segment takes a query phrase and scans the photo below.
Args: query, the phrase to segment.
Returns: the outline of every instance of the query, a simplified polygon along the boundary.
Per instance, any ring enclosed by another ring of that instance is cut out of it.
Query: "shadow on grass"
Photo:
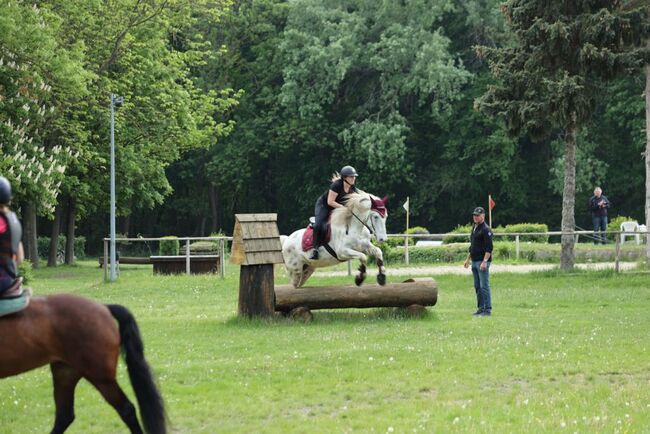
[[[276,316],[272,318],[249,318],[234,316],[227,320],[224,325],[241,328],[255,328],[273,326],[302,326],[308,324],[335,324],[344,323],[351,324],[378,321],[438,321],[438,316],[432,309],[434,307],[428,307],[424,312],[417,314],[411,314],[404,308],[381,308],[359,309],[319,310],[312,311],[313,319],[306,321],[299,319],[293,319],[287,315],[276,313]]]

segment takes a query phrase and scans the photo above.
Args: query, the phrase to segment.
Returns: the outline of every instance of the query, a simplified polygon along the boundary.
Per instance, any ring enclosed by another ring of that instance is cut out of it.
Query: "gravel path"
[[[407,276],[428,275],[455,274],[471,274],[471,269],[465,269],[462,265],[442,265],[438,266],[420,267],[405,268],[393,268],[387,267],[387,276]],[[532,264],[518,265],[500,264],[494,263],[490,268],[491,273],[501,273],[505,272],[516,273],[527,273],[533,271],[540,271],[549,270],[559,267],[555,264]],[[616,265],[613,263],[604,262],[602,263],[576,264],[576,268],[594,270],[613,269]],[[316,270],[315,275],[322,276],[346,276],[348,271],[328,271],[326,268]],[[630,270],[637,267],[637,263],[625,262],[620,262],[619,266],[621,270]],[[368,267],[368,275],[376,275],[377,271],[376,267]],[[356,274],[356,268],[353,266],[352,274]]]

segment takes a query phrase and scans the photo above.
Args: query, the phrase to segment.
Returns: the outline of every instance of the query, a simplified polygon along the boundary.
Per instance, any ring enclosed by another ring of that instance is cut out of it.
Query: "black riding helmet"
[[[343,167],[340,172],[341,177],[345,177],[352,176],[356,177],[359,175],[358,174],[354,168],[354,167],[348,165]]]
[[[0,176],[0,205],[5,205],[10,203],[12,196],[11,185],[6,177]]]

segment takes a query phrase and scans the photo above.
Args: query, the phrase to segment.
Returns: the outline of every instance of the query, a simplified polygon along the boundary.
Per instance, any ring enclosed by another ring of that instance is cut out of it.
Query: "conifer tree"
[[[564,140],[564,180],[561,229],[566,234],[562,236],[561,269],[571,269],[574,264],[574,237],[571,233],[575,228],[576,137],[580,127],[588,122],[604,83],[620,74],[641,66],[644,53],[641,43],[648,30],[645,7],[624,8],[623,2],[616,0],[509,0],[501,7],[513,35],[513,45],[497,48],[477,47],[477,54],[487,59],[491,71],[496,80],[476,102],[477,108],[504,118],[511,135],[527,133],[534,139],[541,139],[558,133]]]

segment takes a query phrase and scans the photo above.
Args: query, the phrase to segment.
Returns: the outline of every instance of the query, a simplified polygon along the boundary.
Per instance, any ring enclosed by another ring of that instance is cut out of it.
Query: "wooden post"
[[[520,257],[520,236],[517,234],[515,237],[516,258],[518,260]]]
[[[226,240],[222,237],[220,240],[220,276],[221,278],[225,278],[225,244]]]
[[[267,317],[275,314],[274,271],[274,264],[284,263],[279,232],[277,226],[277,214],[236,214],[230,262],[241,265],[240,274],[239,301],[239,315],[249,317],[258,316]]]
[[[190,275],[191,270],[190,267],[190,242],[189,238],[187,239],[186,240],[186,274],[189,275]]]
[[[617,233],[615,236],[616,243],[615,254],[615,273],[619,273],[620,250],[621,233]]]
[[[273,264],[262,264],[260,265],[242,265],[240,271],[239,304],[239,315],[248,317],[259,316],[266,317],[273,316],[275,311],[274,272],[274,268]]]

